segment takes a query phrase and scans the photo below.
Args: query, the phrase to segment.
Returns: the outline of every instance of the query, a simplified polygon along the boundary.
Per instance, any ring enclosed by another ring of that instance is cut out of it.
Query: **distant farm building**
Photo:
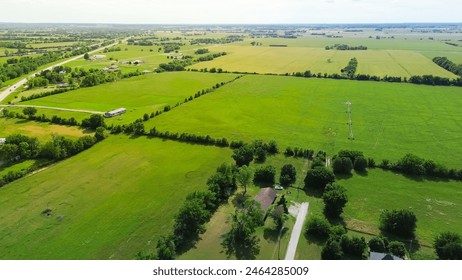
[[[126,113],[126,109],[124,108],[120,108],[104,113],[104,117],[108,118],[112,117]]]
[[[104,59],[106,56],[107,55],[96,55],[92,56],[90,60],[91,60],[91,61]]]
[[[0,145],[2,145],[6,143],[6,138],[0,138]]]
[[[256,195],[255,200],[261,204],[262,208],[265,213],[265,217],[266,219],[268,209],[274,202],[277,196],[276,192],[273,188],[269,187],[267,188],[262,188],[258,194]]]

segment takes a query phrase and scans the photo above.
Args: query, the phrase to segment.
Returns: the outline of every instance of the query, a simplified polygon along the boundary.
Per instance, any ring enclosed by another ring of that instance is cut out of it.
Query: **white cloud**
[[[456,22],[462,21],[460,14],[462,4],[461,0],[413,0],[403,1],[393,0],[389,1],[379,0],[221,0],[179,0],[173,1],[141,0],[0,0],[0,6],[2,11],[0,21],[11,22],[86,22],[109,23],[335,23],[376,22]]]

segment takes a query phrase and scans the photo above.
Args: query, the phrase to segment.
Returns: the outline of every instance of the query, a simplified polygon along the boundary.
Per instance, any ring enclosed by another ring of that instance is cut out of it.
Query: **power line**
[[[347,105],[348,123],[349,129],[349,135],[348,139],[353,140],[354,140],[353,130],[352,129],[351,112],[351,107],[352,103],[349,101],[348,100],[345,104]]]

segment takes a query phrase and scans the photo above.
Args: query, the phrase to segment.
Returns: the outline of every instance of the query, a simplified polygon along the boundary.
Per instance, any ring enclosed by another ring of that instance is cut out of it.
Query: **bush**
[[[367,165],[368,167],[368,163],[367,161],[364,157],[360,156],[361,157],[357,157],[354,162],[354,167],[355,171],[359,172],[363,172],[366,171]]]
[[[406,251],[404,243],[397,241],[391,241],[388,246],[388,250],[390,254],[397,256],[401,258],[404,258],[406,254]]]
[[[387,250],[384,240],[380,237],[376,236],[369,240],[368,245],[370,249],[370,251],[382,253],[385,253]]]
[[[329,240],[323,248],[321,254],[321,259],[324,260],[339,260],[343,257],[343,253],[339,242],[334,240]]]
[[[415,233],[417,219],[414,213],[406,209],[400,210],[391,210],[393,211],[386,210],[381,213],[380,218],[380,226],[383,231],[405,238],[414,237],[414,231]]]
[[[321,216],[311,216],[308,220],[305,230],[306,235],[313,236],[320,239],[326,239],[329,237],[331,225],[327,219]]]
[[[362,258],[364,252],[367,247],[366,241],[365,241],[364,237],[359,238],[359,237],[354,236],[350,238],[346,235],[343,235],[340,240],[340,245],[344,254],[348,254],[357,258]]]
[[[459,234],[452,232],[443,232],[437,236],[434,243],[434,247],[437,255],[440,260],[462,260],[462,238]]]
[[[335,181],[335,177],[332,171],[324,167],[316,167],[318,168],[311,169],[308,171],[304,181],[305,185],[305,188],[323,189],[325,188],[327,184],[333,183]]]
[[[332,164],[333,170],[335,174],[351,174],[351,170],[353,169],[353,165],[351,159],[348,157],[335,157],[333,160]]]
[[[275,182],[276,169],[273,166],[269,165],[268,166],[262,167],[258,169],[255,171],[254,180],[255,183],[260,182],[258,183],[263,183],[274,184]]]
[[[405,174],[412,175],[425,175],[424,159],[423,161],[423,159],[412,154],[407,154],[396,163],[395,168],[399,171]]]

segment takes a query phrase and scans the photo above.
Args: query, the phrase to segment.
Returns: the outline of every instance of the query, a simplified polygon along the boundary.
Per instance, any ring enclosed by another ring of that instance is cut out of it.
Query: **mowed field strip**
[[[377,82],[366,82],[269,76],[248,75],[233,83],[195,101],[184,105],[167,114],[158,117],[145,124],[147,129],[154,127],[161,131],[185,132],[216,137],[226,137],[230,140],[238,140],[251,141],[257,139],[276,140],[281,147],[292,146],[326,150],[330,155],[341,149],[359,150],[380,162],[383,159],[395,160],[410,152],[445,164],[449,167],[460,168],[460,159],[462,155],[459,144],[462,139],[462,117],[459,112],[462,105],[462,90],[456,87],[437,87]],[[349,141],[346,108],[345,101],[352,101],[352,118],[355,140]]]
[[[169,230],[173,223],[173,218],[186,196],[193,191],[206,189],[207,178],[215,172],[217,166],[224,162],[231,162],[231,150],[212,147],[206,147],[144,138],[130,139],[125,136],[112,136],[91,149],[36,174],[16,181],[0,189],[0,242],[2,249],[1,259],[133,259],[142,248],[153,248],[159,236]],[[52,217],[44,217],[40,213],[48,207],[52,210]]]
[[[362,74],[376,75],[382,77],[386,75],[391,76],[409,77],[412,75],[422,75],[429,74],[437,76],[452,78],[456,78],[455,75],[441,68],[435,64],[430,59],[419,53],[413,51],[401,50],[382,50],[348,51],[326,50],[319,48],[297,47],[272,47],[264,46],[260,47],[244,46],[218,46],[208,48],[212,51],[226,51],[228,55],[217,58],[211,61],[203,62],[190,66],[194,69],[210,68],[215,67],[230,71],[285,74],[283,73],[302,72],[309,70],[313,73],[327,73],[329,74],[338,73],[347,65],[349,60],[355,56],[358,60],[358,68],[357,73]]]

